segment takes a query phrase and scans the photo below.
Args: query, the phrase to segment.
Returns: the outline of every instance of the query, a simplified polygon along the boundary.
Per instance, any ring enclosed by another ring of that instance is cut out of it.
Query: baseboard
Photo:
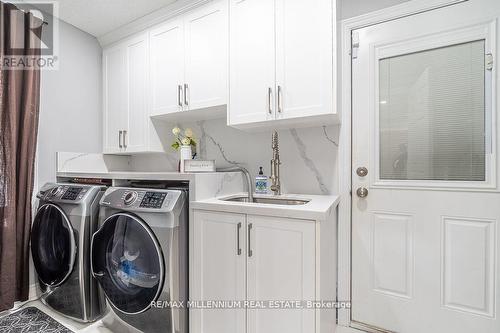
[[[364,331],[363,331],[349,327],[342,326],[338,326],[337,329],[336,333],[364,333]]]

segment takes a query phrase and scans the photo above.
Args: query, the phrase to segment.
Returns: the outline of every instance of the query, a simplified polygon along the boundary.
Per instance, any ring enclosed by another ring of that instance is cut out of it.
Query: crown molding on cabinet
[[[164,7],[140,18],[132,22],[110,32],[99,37],[98,40],[102,47],[110,45],[129,36],[133,35],[181,14],[203,5],[212,1],[213,0],[179,0],[170,5]]]

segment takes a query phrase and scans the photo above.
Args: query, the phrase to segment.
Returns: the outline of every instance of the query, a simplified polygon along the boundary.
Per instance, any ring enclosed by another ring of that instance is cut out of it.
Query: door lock
[[[356,190],[356,192],[357,196],[361,198],[364,198],[368,196],[368,189],[364,188],[365,187],[361,187]]]

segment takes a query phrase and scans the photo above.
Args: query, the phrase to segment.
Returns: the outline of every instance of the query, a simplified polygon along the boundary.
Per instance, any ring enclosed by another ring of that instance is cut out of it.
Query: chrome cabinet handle
[[[248,257],[252,257],[253,253],[252,249],[251,248],[251,232],[253,225],[251,222],[249,225],[248,223]]]
[[[278,108],[278,113],[282,113],[283,109],[282,108],[282,90],[281,86],[278,86],[277,90]]]
[[[122,141],[122,135],[123,131],[121,130],[119,130],[119,148],[123,148]]]
[[[125,130],[123,130],[123,147],[126,148],[127,148],[126,139],[127,131]]]
[[[178,90],[177,94],[178,100],[178,104],[181,108],[183,105],[182,98],[183,90],[182,85],[178,85]]]
[[[187,107],[189,105],[188,100],[188,91],[189,87],[188,84],[184,84],[184,103]]]
[[[242,225],[241,221],[240,223],[237,224],[237,253],[238,257],[240,254],[241,256],[242,250],[240,246],[240,232]]]
[[[272,114],[272,89],[270,86],[268,89],[268,113],[271,114]]]

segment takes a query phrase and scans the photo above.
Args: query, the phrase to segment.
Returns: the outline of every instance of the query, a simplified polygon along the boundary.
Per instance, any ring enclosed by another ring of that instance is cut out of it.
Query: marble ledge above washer
[[[76,178],[100,178],[111,179],[128,180],[126,179],[135,180],[159,180],[186,181],[190,181],[195,180],[196,174],[192,173],[166,172],[147,172],[125,171],[117,171],[95,172],[66,172],[57,172],[57,177]]]
[[[314,221],[323,221],[328,219],[337,207],[341,197],[334,195],[309,195],[287,194],[279,196],[263,195],[254,195],[257,197],[265,197],[289,199],[306,199],[310,201],[305,204],[299,205],[286,205],[272,204],[252,203],[228,201],[220,200],[228,197],[245,196],[247,193],[240,193],[227,196],[223,196],[215,198],[210,198],[191,202],[190,208],[195,209],[224,212],[271,216],[280,217],[302,219]]]
[[[126,171],[90,172],[81,172],[74,171],[70,172],[56,172],[57,179],[64,180],[70,178],[88,178],[109,179],[113,180],[113,185],[118,180],[155,181],[189,181],[190,201],[199,200],[227,195],[234,193],[240,192],[245,189],[243,176],[240,172],[222,173],[218,172],[204,173],[190,173],[168,172],[148,172]]]

